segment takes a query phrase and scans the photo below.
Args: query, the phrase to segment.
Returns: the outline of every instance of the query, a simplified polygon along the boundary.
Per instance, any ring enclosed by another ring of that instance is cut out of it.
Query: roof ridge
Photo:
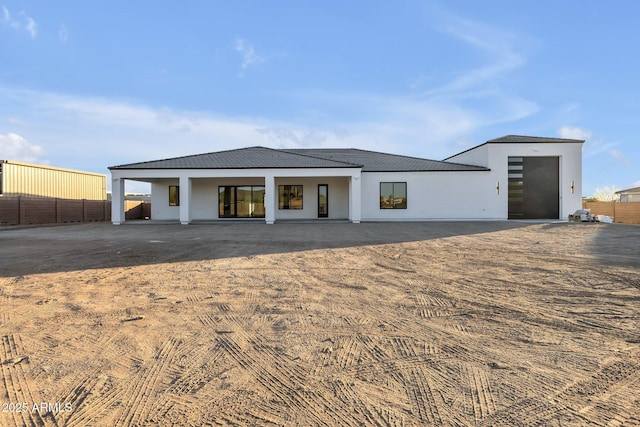
[[[298,153],[290,151],[286,149],[277,149],[278,151],[282,151],[287,153],[311,158],[321,160],[330,161],[347,165],[358,167],[363,167],[363,165],[344,161],[331,159],[326,157],[314,156],[304,153]],[[303,148],[299,149],[296,150],[319,150],[317,149],[306,149]],[[347,150],[345,149],[340,149],[343,150]]]

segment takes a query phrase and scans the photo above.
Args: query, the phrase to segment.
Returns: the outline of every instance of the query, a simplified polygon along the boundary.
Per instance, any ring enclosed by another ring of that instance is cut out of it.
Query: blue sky
[[[496,137],[511,134],[586,139],[583,152],[583,195],[592,195],[596,188],[613,185],[620,189],[640,185],[640,150],[638,126],[640,121],[640,25],[640,2],[471,0],[323,1],[112,1],[108,2],[0,0],[0,158],[106,173],[111,165],[258,145],[273,147],[355,147],[439,160]],[[141,189],[130,181],[128,191]]]

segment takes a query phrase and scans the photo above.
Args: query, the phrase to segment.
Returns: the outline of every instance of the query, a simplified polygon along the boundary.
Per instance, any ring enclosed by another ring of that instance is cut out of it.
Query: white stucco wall
[[[329,219],[347,219],[349,216],[349,182],[347,177],[282,177],[275,180],[276,190],[276,220],[281,219],[316,219],[318,210],[318,184],[328,184],[329,206]],[[281,209],[277,208],[278,196],[278,185],[303,185],[303,210]]]
[[[151,186],[151,218],[155,220],[175,220],[179,219],[180,207],[178,206],[169,206],[169,186],[179,185],[179,178],[173,179],[162,179],[154,181]]]
[[[467,151],[446,159],[446,161],[451,162],[469,165],[479,166],[486,167],[489,163],[489,144],[485,144],[477,147],[471,150]]]
[[[508,157],[512,156],[533,157],[559,157],[559,196],[560,218],[565,219],[571,214],[582,207],[582,143],[536,143],[504,144],[496,143],[486,145],[489,149],[489,161],[488,166],[496,180],[500,180],[500,185],[506,192],[508,184],[507,178],[508,162]]]
[[[362,173],[362,221],[406,220],[413,221],[419,220],[454,219],[501,219],[506,218],[506,210],[501,209],[502,199],[506,208],[506,195],[495,193],[495,184],[489,172],[480,171],[478,172],[386,172]],[[407,209],[380,209],[380,182],[407,182]]]

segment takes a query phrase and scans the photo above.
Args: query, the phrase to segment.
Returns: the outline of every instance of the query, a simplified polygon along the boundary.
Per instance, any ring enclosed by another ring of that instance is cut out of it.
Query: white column
[[[359,174],[351,176],[349,183],[349,220],[353,223],[360,223],[361,219],[361,177]]]
[[[265,220],[266,224],[274,224],[275,220],[276,204],[276,199],[275,176],[273,175],[265,175]]]
[[[125,181],[123,178],[119,178],[113,177],[112,173],[112,192],[111,209],[112,223],[115,225],[119,225],[125,221],[124,203],[125,185],[124,187]]]
[[[181,176],[179,180],[180,190],[180,220],[181,224],[186,225],[191,222],[190,206],[191,200],[191,178],[187,176]]]

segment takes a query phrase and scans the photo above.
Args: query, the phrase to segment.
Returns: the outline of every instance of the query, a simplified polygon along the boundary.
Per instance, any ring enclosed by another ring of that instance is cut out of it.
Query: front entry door
[[[559,157],[508,157],[508,191],[508,219],[559,219]]]
[[[328,184],[318,184],[318,218],[328,218]]]

